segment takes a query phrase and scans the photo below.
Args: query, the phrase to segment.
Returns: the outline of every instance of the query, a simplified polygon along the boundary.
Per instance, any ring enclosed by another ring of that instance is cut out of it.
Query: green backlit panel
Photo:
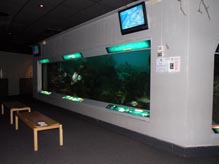
[[[150,41],[137,41],[139,42],[134,42],[123,44],[113,46],[109,47],[106,48],[107,52],[110,53],[116,53],[128,51],[134,51],[142,49],[146,49],[150,48],[151,44],[150,46]]]
[[[67,54],[63,56],[63,60],[70,60],[80,58],[82,57],[82,54],[79,52],[71,54]]]
[[[212,125],[212,129],[215,133],[219,133],[219,125]]]
[[[53,93],[48,91],[42,90],[40,92],[41,94],[50,95]]]
[[[126,113],[138,116],[144,117],[148,117],[150,116],[150,112],[149,110],[139,109],[132,108],[118,105],[110,104],[106,106],[106,108],[111,110],[120,112],[125,113]]]
[[[39,62],[41,64],[49,63],[50,61],[50,60],[46,58],[44,59],[40,59]]]
[[[77,97],[75,97],[67,95],[68,96],[64,96],[61,98],[68,100],[77,102],[81,102],[85,100],[84,99]]]

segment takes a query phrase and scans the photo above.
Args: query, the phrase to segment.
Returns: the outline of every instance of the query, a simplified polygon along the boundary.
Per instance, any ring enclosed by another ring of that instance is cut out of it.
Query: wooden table
[[[13,114],[14,112],[25,111],[31,112],[31,108],[28,106],[18,101],[11,101],[7,102],[2,102],[1,107],[1,114],[4,115],[4,113],[5,107],[9,109],[10,109],[10,124],[13,124],[13,118],[14,118]]]
[[[38,131],[48,130],[50,129],[54,129],[58,128],[59,130],[59,145],[62,146],[63,144],[63,133],[62,124],[61,124],[50,118],[44,115],[39,112],[35,111],[31,112],[25,112],[17,113],[15,117],[15,129],[18,130],[18,119],[22,120],[25,124],[33,130],[34,147],[34,151],[38,151]]]

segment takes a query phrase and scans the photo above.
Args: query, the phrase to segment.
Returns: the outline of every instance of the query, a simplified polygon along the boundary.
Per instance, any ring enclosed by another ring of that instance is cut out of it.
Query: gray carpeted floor
[[[219,157],[209,157],[183,158],[170,153],[158,150],[122,135],[113,132],[98,126],[95,124],[80,118],[76,115],[68,111],[31,99],[25,102],[29,104],[32,108],[32,110],[37,110],[62,123],[64,132],[64,145],[59,147],[58,140],[58,130],[43,131],[39,133],[39,152],[33,152],[33,137],[32,130],[25,125],[21,123],[18,131],[15,131],[14,126],[9,124],[9,114],[7,110],[4,116],[0,115],[0,163],[3,164],[186,164],[219,164]]]

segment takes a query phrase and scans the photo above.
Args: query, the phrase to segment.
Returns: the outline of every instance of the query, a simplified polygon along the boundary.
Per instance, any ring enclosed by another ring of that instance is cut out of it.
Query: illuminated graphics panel
[[[148,110],[137,109],[124,106],[118,105],[110,104],[106,106],[106,108],[111,110],[123,113],[126,113],[138,116],[147,117],[151,116],[150,115],[150,111]]]
[[[41,94],[50,95],[53,93],[48,91],[42,90],[40,92]]]
[[[64,96],[61,98],[68,100],[77,102],[81,102],[85,100],[84,99],[77,97],[75,97],[67,95],[68,96]]]

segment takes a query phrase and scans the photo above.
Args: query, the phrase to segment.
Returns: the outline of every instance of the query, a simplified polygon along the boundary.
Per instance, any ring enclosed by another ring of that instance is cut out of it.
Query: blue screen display
[[[135,6],[123,11],[121,11],[119,16],[120,16],[121,25],[121,29],[124,30],[138,26],[145,24],[144,14],[143,9],[143,4],[138,4],[140,5]]]
[[[32,47],[33,55],[36,56],[40,55],[40,50],[39,45],[35,45]]]

